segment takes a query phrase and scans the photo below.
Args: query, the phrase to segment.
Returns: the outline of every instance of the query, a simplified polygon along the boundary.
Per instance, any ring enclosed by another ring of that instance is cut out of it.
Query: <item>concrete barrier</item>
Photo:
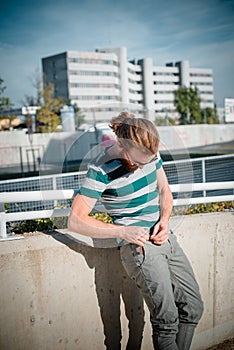
[[[63,234],[54,232],[50,234],[40,233],[26,235],[24,240],[0,242],[0,350],[88,350],[105,350],[104,342],[111,349],[119,349],[118,345],[122,334],[122,350],[129,342],[129,349],[139,350],[142,335],[143,337],[141,350],[152,350],[151,329],[148,312],[142,299],[131,280],[127,276],[122,267],[119,258],[119,251],[115,248],[104,249],[92,247],[73,240]],[[234,272],[233,266],[234,214],[229,212],[175,217],[171,220],[172,227],[192,263],[199,283],[205,306],[205,312],[197,329],[192,347],[193,350],[201,350],[233,336],[234,330],[234,303],[233,294]]]
[[[102,137],[101,129],[97,134],[94,132],[65,132],[37,134],[31,134],[31,140],[32,144],[30,144],[30,139],[24,131],[16,131],[10,131],[2,132],[0,142],[0,167],[27,164],[34,162],[32,157],[34,153],[37,162],[39,157],[41,161],[41,165],[50,164],[63,164],[66,157],[68,161],[74,161],[92,158],[99,149],[95,145],[101,143]],[[174,153],[177,150],[182,150],[187,152],[187,148],[209,145],[219,143],[230,142],[234,140],[234,124],[201,125],[195,125],[165,126],[159,126],[158,129],[161,141],[160,146],[160,150],[169,150]]]

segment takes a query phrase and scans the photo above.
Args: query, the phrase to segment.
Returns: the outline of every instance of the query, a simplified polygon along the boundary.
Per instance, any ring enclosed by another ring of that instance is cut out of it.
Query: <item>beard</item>
[[[125,160],[124,153],[125,152],[121,152],[120,155],[121,162],[123,165],[128,171],[129,172],[133,172],[138,169],[138,166],[134,165],[132,165],[130,161],[126,159]]]
[[[138,169],[138,166],[134,165],[131,164],[128,160],[122,159],[121,160],[121,161],[123,165],[129,172],[133,172]]]

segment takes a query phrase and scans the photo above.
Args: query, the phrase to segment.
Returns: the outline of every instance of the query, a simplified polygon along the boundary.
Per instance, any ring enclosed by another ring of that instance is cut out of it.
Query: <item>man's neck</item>
[[[133,172],[138,169],[138,167],[134,165],[134,166],[130,164],[129,160],[126,158],[125,153],[118,145],[119,144],[116,144],[112,146],[106,152],[109,157],[113,159],[120,159],[123,165],[128,171],[129,172]]]
[[[121,158],[122,156],[121,151],[118,146],[117,144],[114,145],[108,148],[107,152],[106,152],[111,158],[116,159]]]

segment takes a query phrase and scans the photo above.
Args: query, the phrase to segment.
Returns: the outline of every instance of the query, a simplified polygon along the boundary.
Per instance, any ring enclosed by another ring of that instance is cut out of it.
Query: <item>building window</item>
[[[72,98],[70,99],[83,101],[88,100],[86,101],[90,100],[97,101],[103,100],[101,101],[110,100],[120,101],[120,97],[118,96],[111,96],[95,95],[97,96],[89,95],[83,95],[75,96],[75,95],[70,97]]]
[[[207,73],[190,73],[190,77],[212,77],[212,75]]]
[[[178,76],[178,74],[177,73],[165,72],[153,72],[153,75],[156,76]]]
[[[190,86],[212,86],[214,85],[210,82],[192,82],[191,81]]]
[[[179,83],[180,82],[168,81],[154,81],[154,83],[153,81],[154,85],[178,85]]]
[[[107,71],[93,71],[77,70],[70,70],[69,73],[69,75],[73,75],[90,76],[107,76],[118,77],[119,79],[119,74],[115,72]]]
[[[113,60],[102,59],[88,58],[74,57],[70,57],[68,60],[69,63],[89,64],[96,64],[107,65],[111,65],[118,66],[119,65],[118,62],[117,62]]]
[[[117,84],[99,83],[101,84],[95,83],[70,83],[70,87],[73,88],[111,88],[120,89],[120,86]]]

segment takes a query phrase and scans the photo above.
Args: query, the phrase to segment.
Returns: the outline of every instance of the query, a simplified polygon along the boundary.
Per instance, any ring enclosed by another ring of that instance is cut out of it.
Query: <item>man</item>
[[[173,199],[158,151],[159,139],[156,127],[149,120],[137,118],[126,112],[122,112],[119,116],[113,118],[110,126],[116,135],[117,143],[105,149],[90,165],[86,179],[79,193],[74,200],[68,224],[70,230],[95,238],[110,238],[117,239],[123,265],[129,275],[140,289],[149,308],[152,327],[154,348],[160,350],[189,350],[192,340],[195,328],[202,314],[203,306],[198,286],[189,262],[177,241],[175,236],[169,229],[169,219],[172,211]],[[113,223],[104,223],[89,216],[97,201],[101,200],[107,211],[113,219]]]

